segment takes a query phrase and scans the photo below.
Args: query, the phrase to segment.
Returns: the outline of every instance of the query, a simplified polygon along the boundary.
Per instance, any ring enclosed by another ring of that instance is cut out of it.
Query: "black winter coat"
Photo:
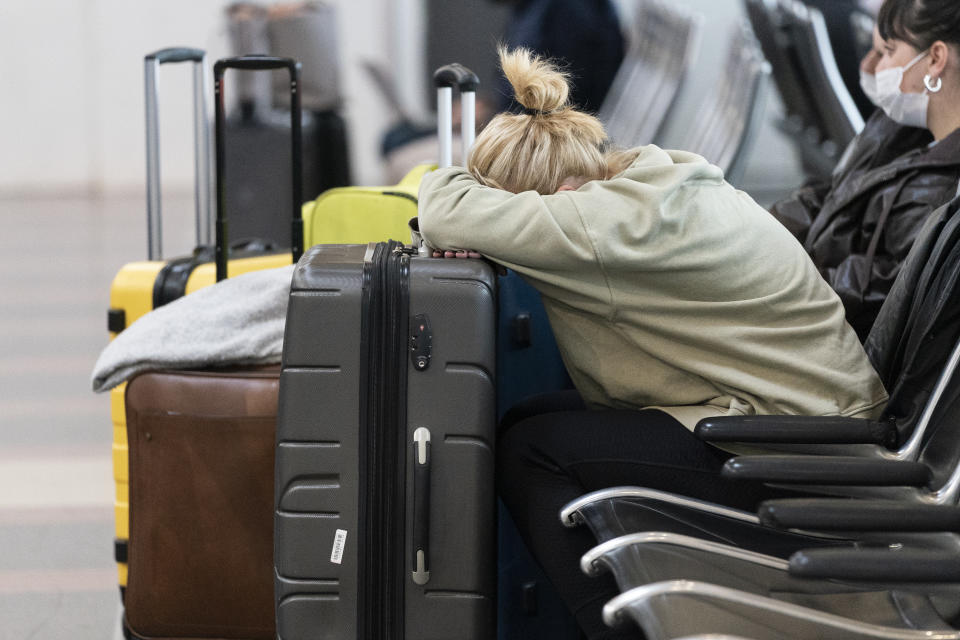
[[[927,216],[957,193],[960,176],[960,129],[931,147],[927,146],[932,139],[926,130],[898,125],[877,110],[846,151],[830,182],[803,187],[788,199],[774,205],[771,212],[801,241],[822,275],[838,294],[843,302],[848,320],[862,340],[866,337],[913,241]]]
[[[916,237],[913,248],[889,294],[864,345],[867,354],[889,393],[889,401],[885,410],[885,417],[894,419],[901,434],[901,443],[913,430],[960,335],[960,210],[960,195],[930,214]],[[939,406],[948,408],[937,412],[931,431],[958,423],[960,406],[956,401],[960,387],[955,381],[948,386]],[[930,452],[929,447],[925,457],[951,455],[950,451]]]

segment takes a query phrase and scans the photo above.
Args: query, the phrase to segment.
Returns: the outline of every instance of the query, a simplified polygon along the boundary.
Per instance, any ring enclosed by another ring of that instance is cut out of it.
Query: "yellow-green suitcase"
[[[307,247],[319,244],[361,244],[392,239],[407,241],[410,235],[408,221],[417,216],[417,198],[420,182],[424,174],[433,169],[435,165],[424,164],[413,168],[397,185],[378,187],[341,187],[328,190],[312,201],[304,204],[302,209],[305,243]]]

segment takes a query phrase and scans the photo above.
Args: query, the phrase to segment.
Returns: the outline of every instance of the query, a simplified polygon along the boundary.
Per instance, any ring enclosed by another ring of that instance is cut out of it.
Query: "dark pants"
[[[586,493],[614,486],[631,485],[658,489],[749,510],[771,495],[762,488],[721,479],[720,468],[731,455],[703,442],[670,415],[658,410],[629,411],[623,410],[587,411],[577,392],[562,392],[534,398],[510,410],[504,417],[497,455],[497,479],[499,492],[526,543],[590,639],[638,638],[636,629],[610,630],[601,620],[602,605],[619,592],[610,575],[590,579],[579,570],[579,558],[597,542],[586,527],[566,528],[560,523],[559,512],[566,503]]]

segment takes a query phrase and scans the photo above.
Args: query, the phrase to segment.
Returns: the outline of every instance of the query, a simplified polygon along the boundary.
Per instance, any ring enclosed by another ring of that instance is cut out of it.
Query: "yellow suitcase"
[[[250,69],[286,68],[291,73],[291,114],[294,204],[302,202],[301,177],[300,102],[296,87],[300,64],[290,59],[253,56],[221,60],[215,66],[216,83],[217,209],[215,244],[210,247],[210,145],[204,86],[204,50],[171,47],[145,56],[145,71],[147,122],[147,200],[148,260],[130,263],[121,268],[111,284],[108,324],[111,339],[137,319],[153,309],[224,278],[252,271],[289,265],[302,254],[302,223],[299,204],[295,204],[291,212],[293,223],[293,250],[279,253],[267,245],[250,245],[223,250],[229,245],[225,212],[223,151],[224,109],[220,79],[227,68]],[[158,89],[157,77],[161,63],[194,62],[196,219],[197,247],[190,255],[168,260],[162,259],[157,95]],[[129,534],[129,468],[125,398],[126,383],[111,390],[111,418],[113,426],[113,466],[115,482],[115,555],[121,592],[127,584],[127,553]]]

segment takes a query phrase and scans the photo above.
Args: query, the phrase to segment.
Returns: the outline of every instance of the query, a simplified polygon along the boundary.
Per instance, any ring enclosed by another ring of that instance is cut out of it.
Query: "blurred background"
[[[116,567],[113,560],[113,493],[109,399],[90,392],[89,373],[108,336],[105,321],[111,278],[124,263],[146,257],[143,55],[168,46],[205,48],[209,62],[234,53],[263,53],[263,32],[257,26],[272,6],[238,8],[223,1],[163,0],[50,0],[43,3],[9,0],[0,3],[0,219],[0,484],[0,640],[121,638]],[[513,3],[484,0],[332,0],[314,6],[316,21],[299,41],[305,78],[316,79],[319,89],[304,105],[317,131],[327,130],[329,144],[318,133],[309,151],[319,163],[339,152],[326,177],[307,182],[320,189],[323,178],[349,184],[391,184],[409,162],[431,159],[432,95],[430,73],[440,64],[459,60],[481,75],[480,100],[489,113],[505,101],[495,67],[495,46],[516,24]],[[166,65],[160,81],[160,129],[165,255],[183,254],[193,249],[193,140],[189,65]],[[711,90],[732,82],[724,68],[732,30],[746,19],[741,0],[676,0],[668,5],[698,15],[698,37],[687,53],[686,75],[655,138],[662,147],[681,146]],[[807,175],[794,140],[783,129],[784,110],[775,91],[767,92],[736,184],[766,206],[801,184]],[[277,169],[263,145],[243,133],[244,124],[283,129],[282,93],[239,78],[226,83],[232,125],[252,151],[238,166],[254,179]],[[614,2],[621,24],[629,24],[638,7],[632,0]],[[268,187],[245,185],[255,197]],[[257,50],[238,50],[244,42]]]
[[[143,188],[143,55],[154,50],[175,45],[206,48],[210,62],[232,52],[225,2],[82,0],[54,0],[48,3],[4,2],[0,8],[0,50],[8,62],[3,69],[4,96],[0,108],[0,135],[5,150],[0,158],[0,193],[7,197],[22,194],[104,195],[139,193]],[[397,117],[364,64],[371,63],[381,67],[395,84],[402,106],[413,116],[426,117],[429,112],[429,71],[450,55],[479,70],[486,94],[494,91],[494,44],[503,37],[510,15],[510,4],[479,0],[332,0],[326,3],[335,9],[336,42],[330,44],[339,63],[339,93],[349,133],[352,179],[359,184],[375,184],[385,177],[378,151],[383,134]],[[739,0],[677,0],[672,3],[701,13],[706,26],[673,120],[679,128],[717,78],[730,26],[745,18]],[[163,132],[163,172],[165,188],[187,190],[192,179],[189,68],[164,68],[161,108]],[[625,15],[631,10],[632,0],[617,0]]]

